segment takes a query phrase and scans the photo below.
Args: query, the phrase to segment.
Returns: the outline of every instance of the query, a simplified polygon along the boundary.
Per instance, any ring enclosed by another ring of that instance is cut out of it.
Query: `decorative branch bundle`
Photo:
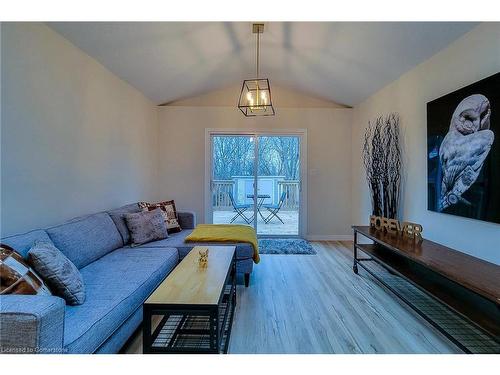
[[[400,141],[399,115],[396,113],[392,113],[387,116],[381,116],[376,119],[375,124],[369,123],[365,132],[363,148],[363,161],[366,172],[366,176],[371,195],[372,205],[372,215],[381,216],[397,220],[400,197],[401,173],[402,159]]]

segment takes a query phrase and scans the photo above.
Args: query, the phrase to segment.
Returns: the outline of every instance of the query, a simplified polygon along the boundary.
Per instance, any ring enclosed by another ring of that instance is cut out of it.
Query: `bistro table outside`
[[[271,197],[270,195],[266,194],[258,194],[257,197],[257,211],[262,219],[265,220],[260,210],[265,200],[266,199],[270,199]],[[254,198],[254,194],[247,194],[247,198],[253,200]]]

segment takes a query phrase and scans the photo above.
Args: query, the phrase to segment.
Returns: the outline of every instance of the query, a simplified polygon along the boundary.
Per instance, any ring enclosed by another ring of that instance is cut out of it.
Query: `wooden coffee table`
[[[143,305],[143,353],[227,353],[236,299],[236,275],[235,246],[198,246],[193,249],[154,291]],[[199,265],[199,250],[209,248],[208,262],[205,267]]]

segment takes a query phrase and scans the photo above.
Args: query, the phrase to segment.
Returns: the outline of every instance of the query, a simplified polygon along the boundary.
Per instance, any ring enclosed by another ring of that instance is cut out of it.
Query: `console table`
[[[392,234],[366,226],[353,226],[354,236],[354,256],[353,271],[358,275],[358,266],[362,268],[403,301],[466,353],[500,353],[500,266],[479,259],[428,240],[416,241],[398,234]],[[370,240],[374,243],[359,243],[360,235]]]

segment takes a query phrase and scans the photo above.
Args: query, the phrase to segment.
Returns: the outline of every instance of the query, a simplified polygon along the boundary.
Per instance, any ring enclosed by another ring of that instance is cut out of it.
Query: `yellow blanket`
[[[185,242],[215,242],[222,243],[226,242],[231,243],[241,242],[246,243],[250,243],[254,249],[253,259],[255,263],[259,263],[260,259],[259,255],[257,235],[253,227],[245,225],[219,224],[198,224],[191,234],[185,238]]]

